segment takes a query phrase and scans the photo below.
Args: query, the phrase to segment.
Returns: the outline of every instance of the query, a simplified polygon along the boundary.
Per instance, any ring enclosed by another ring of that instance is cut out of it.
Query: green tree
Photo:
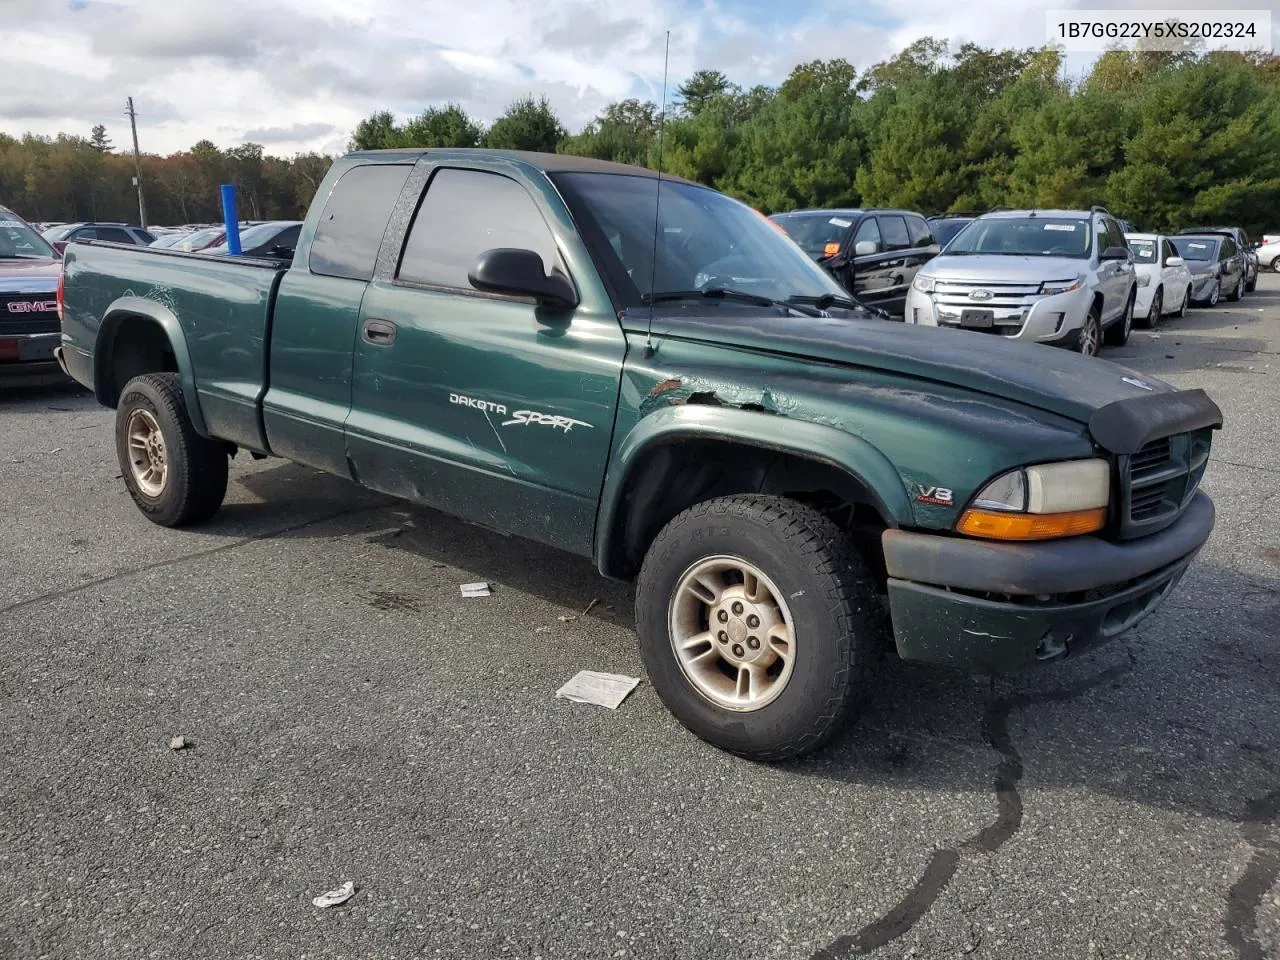
[[[483,143],[488,148],[555,152],[559,143],[567,137],[567,133],[545,97],[536,100],[530,95],[514,101],[504,114],[495,121],[484,136]]]
[[[405,146],[403,130],[396,124],[393,114],[388,110],[376,112],[358,123],[349,146],[351,150],[364,150],[387,149]]]
[[[696,71],[691,77],[678,87],[676,101],[677,110],[691,117],[695,117],[704,109],[719,98],[736,93],[737,89],[721,71],[704,69]]]
[[[480,143],[483,133],[481,126],[469,117],[459,105],[450,103],[442,107],[430,107],[407,122],[399,133],[400,144],[413,147],[436,148],[452,147],[459,148],[475,147]]]
[[[112,151],[112,143],[106,133],[105,125],[99,124],[92,127],[90,145],[101,154]]]

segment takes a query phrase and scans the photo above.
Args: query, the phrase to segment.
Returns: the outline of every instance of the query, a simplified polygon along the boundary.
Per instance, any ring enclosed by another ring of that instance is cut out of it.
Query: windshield
[[[1215,253],[1219,241],[1212,239],[1181,237],[1173,237],[1170,241],[1183,259],[1191,261],[1208,261],[1215,258]]]
[[[956,236],[946,249],[947,255],[982,254],[1081,258],[1088,258],[1091,244],[1089,220],[1078,219],[1039,217],[994,217],[975,220]]]
[[[1145,239],[1128,239],[1127,243],[1133,255],[1134,262],[1138,264],[1154,264],[1158,261],[1156,245],[1153,240]]]
[[[42,235],[43,239],[50,243],[56,242],[64,239],[78,227],[74,224],[53,227],[45,231]]]
[[[694,290],[731,289],[780,300],[795,296],[848,298],[848,293],[781,231],[755,210],[711,189],[677,181],[662,180],[655,241],[656,179],[630,175],[575,172],[552,174],[593,251],[625,306],[640,306],[646,296]]]
[[[812,258],[816,260],[835,255],[839,252],[843,239],[853,224],[853,217],[834,213],[808,213],[780,214],[769,218],[776,223]]]
[[[56,259],[57,255],[45,240],[26,224],[0,209],[0,259],[8,259],[39,258]]]
[[[973,222],[972,219],[944,219],[940,220],[930,221],[929,228],[935,240],[943,248],[969,224]]]

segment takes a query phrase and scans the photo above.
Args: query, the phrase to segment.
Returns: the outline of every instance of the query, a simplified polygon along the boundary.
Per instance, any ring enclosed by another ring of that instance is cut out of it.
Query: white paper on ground
[[[471,598],[485,597],[490,595],[490,585],[486,582],[469,583],[461,585],[461,596]]]
[[[353,882],[349,881],[338,888],[329,891],[313,899],[313,906],[320,908],[325,908],[342,904],[351,898],[355,891]]]
[[[593,671],[581,671],[556,692],[556,697],[576,702],[594,704],[616,710],[640,682],[639,678]]]

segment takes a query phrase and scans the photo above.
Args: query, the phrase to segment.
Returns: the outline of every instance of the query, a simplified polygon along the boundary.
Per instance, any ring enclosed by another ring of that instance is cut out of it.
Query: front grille
[[[54,304],[56,296],[53,292],[45,294],[17,294],[0,292],[0,336],[19,336],[27,334],[38,334],[59,332],[60,326],[56,306],[50,310],[29,311],[29,304]]]
[[[1042,298],[1039,283],[1031,284],[946,280],[938,280],[935,285],[933,297],[940,325],[955,326],[960,324],[961,311],[967,309],[990,310],[992,315],[992,326],[970,329],[1007,336],[1017,336],[1021,331],[1031,307]],[[970,294],[980,290],[982,299],[974,300]]]
[[[1123,499],[1120,534],[1127,539],[1153,533],[1171,524],[1190,503],[1198,488],[1207,465],[1211,441],[1211,428],[1154,440],[1132,455],[1121,458],[1121,479]]]

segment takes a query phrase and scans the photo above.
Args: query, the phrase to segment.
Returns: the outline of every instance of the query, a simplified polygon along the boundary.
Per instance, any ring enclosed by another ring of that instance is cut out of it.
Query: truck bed
[[[184,386],[189,405],[196,402],[195,418],[204,431],[256,450],[265,448],[258,403],[267,386],[271,313],[280,278],[288,266],[277,261],[212,255],[91,241],[68,245],[64,255],[64,291],[63,352],[69,368],[80,368],[102,400],[105,390],[93,351],[102,327],[140,317],[161,323],[177,350],[186,352],[190,362],[175,367],[184,371]]]

